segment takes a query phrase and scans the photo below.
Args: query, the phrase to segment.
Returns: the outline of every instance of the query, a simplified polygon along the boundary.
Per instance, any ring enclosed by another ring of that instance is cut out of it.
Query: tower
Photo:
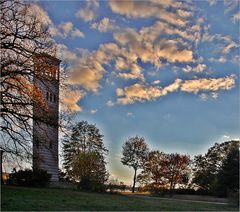
[[[42,101],[34,101],[33,108],[33,169],[42,169],[47,171],[51,176],[51,181],[59,181],[58,170],[58,130],[59,108],[59,69],[60,61],[56,58],[46,54],[37,54],[34,59],[34,84],[35,96]]]

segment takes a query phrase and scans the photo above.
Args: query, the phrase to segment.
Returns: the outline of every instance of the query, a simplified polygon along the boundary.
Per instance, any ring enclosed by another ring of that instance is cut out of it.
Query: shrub
[[[104,192],[106,189],[104,184],[100,182],[95,180],[91,180],[90,178],[86,177],[82,177],[82,178],[78,185],[78,189],[85,191],[102,192]]]
[[[23,170],[20,170],[17,172],[11,174],[10,177],[12,184],[16,185],[25,186],[42,187],[46,186],[49,182],[51,177],[51,175],[47,173],[47,171],[39,169],[29,170],[31,169],[27,169]]]

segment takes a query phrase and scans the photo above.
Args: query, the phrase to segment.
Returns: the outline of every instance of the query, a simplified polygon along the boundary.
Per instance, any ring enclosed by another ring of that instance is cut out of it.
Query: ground
[[[13,187],[7,186],[2,186],[1,191],[1,210],[4,211],[72,211],[102,211],[100,210],[111,211],[121,210],[130,211],[180,211],[199,211],[203,210],[210,211],[238,211],[237,207],[232,205],[216,203],[192,202],[180,200],[172,199],[153,198],[147,197],[149,198],[128,195],[114,194],[110,194],[90,193],[64,189],[36,188]]]

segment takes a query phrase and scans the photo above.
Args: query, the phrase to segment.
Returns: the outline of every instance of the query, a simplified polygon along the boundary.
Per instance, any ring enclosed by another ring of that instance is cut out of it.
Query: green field
[[[238,210],[238,208],[230,205],[217,204],[213,203],[203,203],[189,202],[178,200],[151,198],[144,198],[134,197],[129,195],[111,194],[90,193],[64,189],[30,188],[18,187],[2,186],[1,191],[1,210],[4,211],[75,211],[98,211],[102,210],[109,211],[119,210],[151,211],[177,211],[175,210],[190,211],[210,210],[217,211],[229,211]]]

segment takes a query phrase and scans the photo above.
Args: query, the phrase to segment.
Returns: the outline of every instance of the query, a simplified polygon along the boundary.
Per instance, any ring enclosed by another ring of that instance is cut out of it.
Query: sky
[[[33,9],[43,22],[49,26],[49,31],[57,43],[58,51],[58,57],[68,64],[66,71],[67,76],[65,80],[68,88],[61,90],[62,110],[69,108],[75,115],[75,121],[85,120],[96,125],[104,136],[104,144],[109,150],[107,167],[112,176],[128,183],[132,181],[133,170],[121,164],[121,146],[129,137],[137,135],[144,137],[151,150],[158,150],[168,153],[178,152],[192,156],[206,152],[208,148],[216,142],[220,142],[240,137],[239,122],[239,24],[240,18],[239,1],[189,1],[156,0],[140,1],[92,1],[37,1],[32,4]]]

